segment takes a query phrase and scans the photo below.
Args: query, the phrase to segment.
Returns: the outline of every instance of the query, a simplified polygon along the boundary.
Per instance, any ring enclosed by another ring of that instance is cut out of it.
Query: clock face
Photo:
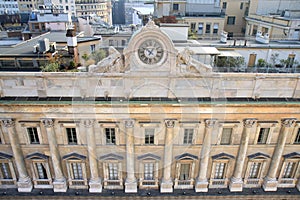
[[[163,57],[164,52],[161,44],[157,41],[152,39],[147,39],[149,40],[145,40],[139,47],[138,51],[138,55],[141,61],[146,64],[157,64]]]

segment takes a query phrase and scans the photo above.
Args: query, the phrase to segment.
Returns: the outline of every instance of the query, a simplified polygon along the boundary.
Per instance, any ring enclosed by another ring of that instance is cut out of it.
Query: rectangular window
[[[227,20],[227,24],[230,25],[234,25],[235,23],[235,16],[228,16]]]
[[[37,171],[37,175],[38,179],[48,179],[46,169],[43,164],[44,163],[35,163],[36,171]]]
[[[194,32],[196,28],[196,23],[191,23],[191,26],[190,27],[192,32]]]
[[[222,5],[222,9],[226,9],[227,7],[227,2],[223,2]]]
[[[12,179],[12,175],[10,170],[9,163],[0,163],[0,171],[1,169],[0,174],[1,172],[0,177],[2,179]]]
[[[243,7],[243,2],[241,2],[240,4],[240,8],[242,11]]]
[[[72,171],[73,175],[73,179],[78,180],[83,180],[83,176],[82,167],[81,163],[71,163]]]
[[[224,179],[224,173],[225,175],[224,171],[225,172],[226,163],[218,163],[220,162],[216,163],[215,168],[214,180],[215,179]]]
[[[251,165],[249,174],[249,178],[259,178],[259,173],[261,165],[261,163],[259,162],[253,162]]]
[[[198,26],[198,34],[201,35],[203,34],[203,23],[199,23]]]
[[[149,128],[145,129],[145,144],[154,144],[154,129],[147,129]]]
[[[287,62],[286,66],[290,68],[294,65],[295,58],[295,54],[289,54],[288,59],[287,57]]]
[[[260,128],[260,129],[257,141],[258,144],[266,144],[268,136],[270,129],[271,128]]]
[[[211,28],[211,24],[206,24],[206,28],[205,33],[208,34],[212,31],[210,30]]]
[[[252,34],[252,36],[255,36],[257,33],[258,26],[257,25],[253,25]]]
[[[194,129],[184,129],[184,133],[183,144],[192,144],[193,138]]]
[[[90,49],[92,53],[95,52],[95,44],[91,45],[90,44]]]
[[[222,145],[226,145],[230,144],[231,140],[232,128],[223,128],[221,139],[221,140],[220,144]]]
[[[179,4],[175,3],[173,5],[173,9],[174,11],[178,11],[179,9]]]
[[[297,132],[296,137],[294,141],[294,144],[300,144],[300,127]]]
[[[144,166],[144,180],[154,180],[154,163],[145,163]]]
[[[116,144],[115,132],[115,128],[105,128],[106,143],[109,144]]]
[[[68,139],[68,144],[77,144],[77,141],[76,128],[66,128],[67,135]]]
[[[109,172],[109,180],[118,180],[118,163],[110,163],[108,164]]]
[[[28,127],[27,129],[28,137],[29,135],[30,144],[40,144],[39,138],[38,136],[38,132],[36,127]]]
[[[181,164],[180,171],[180,175],[179,179],[182,180],[188,180],[191,178],[189,177],[190,171],[190,164]]]
[[[287,163],[284,170],[283,174],[283,178],[292,178],[294,177],[294,173],[296,165],[296,162],[287,162]]]
[[[218,32],[219,24],[217,23],[216,22],[213,26],[213,32],[214,34],[218,34]]]

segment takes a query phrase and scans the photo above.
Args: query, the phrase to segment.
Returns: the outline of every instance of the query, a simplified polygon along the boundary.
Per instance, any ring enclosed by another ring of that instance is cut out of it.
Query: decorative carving
[[[108,51],[109,53],[109,55],[105,58],[98,62],[97,65],[90,65],[89,68],[89,72],[98,73],[121,73],[125,72],[124,63],[124,58],[121,53],[111,46]]]
[[[95,122],[95,120],[89,119],[83,119],[85,120],[81,120],[81,123],[84,127],[89,128],[93,126]]]
[[[15,123],[14,119],[2,119],[2,124],[3,122],[4,127],[8,128],[16,126],[15,125]]]
[[[192,57],[193,51],[186,47],[183,51],[178,53],[177,58],[177,65],[180,69],[181,72],[186,73],[202,73],[200,74],[206,73],[210,73],[212,72],[212,68],[209,66],[193,58]]]
[[[171,120],[167,119],[169,120],[165,120],[166,127],[169,128],[174,128],[175,124],[175,120]]]
[[[244,127],[248,128],[252,128],[255,123],[256,123],[257,119],[244,119]]]
[[[281,122],[282,126],[287,127],[291,127],[296,121],[296,119],[294,118],[285,118],[287,119],[282,119]]]
[[[41,120],[43,124],[46,128],[50,128],[54,126],[54,120],[49,118],[50,119],[43,119]]]
[[[217,122],[217,120],[215,119],[206,119],[205,122],[205,127],[208,128],[212,128]]]
[[[128,128],[133,128],[134,126],[134,120],[126,120],[124,121],[125,123],[125,127]]]

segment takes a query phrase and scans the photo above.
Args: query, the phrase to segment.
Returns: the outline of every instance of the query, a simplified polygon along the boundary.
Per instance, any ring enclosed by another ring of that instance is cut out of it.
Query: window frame
[[[186,155],[184,154],[179,156],[181,158],[175,158],[177,159],[176,163],[174,185],[174,189],[193,189],[196,177],[195,176],[195,169],[196,163],[198,160],[199,159],[195,156],[191,155]],[[189,177],[186,179],[182,180],[181,178],[182,166],[187,164],[189,165],[189,169],[188,173]]]
[[[0,163],[4,163],[8,165],[10,171],[11,178],[7,178],[7,179],[3,177],[2,170],[2,166],[0,166],[1,168],[0,176],[0,180],[1,184],[0,183],[0,188],[15,188],[17,184],[17,179],[15,170],[14,165],[12,160],[12,156],[10,156],[11,158],[6,158],[0,157]]]
[[[104,127],[105,141],[106,145],[116,145],[116,129],[113,127],[106,127],[105,129]]]
[[[70,158],[66,160],[66,166],[67,170],[68,178],[69,187],[72,188],[87,188],[88,184],[87,179],[86,162],[87,161],[75,158]],[[82,179],[75,179],[73,168],[72,164],[76,164],[76,165],[80,164],[82,173]],[[79,183],[81,184],[78,184]]]
[[[102,144],[105,145],[109,145],[113,146],[115,145],[119,145],[120,140],[119,136],[120,138],[120,132],[119,134],[120,130],[119,127],[118,122],[106,122],[108,123],[104,122],[106,123],[101,123],[100,126],[100,132],[102,140]],[[114,128],[115,130],[115,144],[108,144],[106,138],[106,131],[105,133],[106,128]]]
[[[159,185],[159,172],[160,166],[159,168],[160,162],[161,157],[148,153],[150,154],[145,154],[137,157],[137,158],[139,161],[139,188],[147,188],[158,189]],[[151,180],[146,180],[145,177],[145,164],[149,164],[149,163],[153,164],[153,179]]]
[[[300,155],[298,154],[297,156],[288,158],[284,158],[281,169],[279,173],[278,180],[278,187],[295,187],[296,184],[298,180],[297,176],[298,178],[300,174]],[[294,168],[291,177],[284,177],[286,169],[288,163],[292,163],[290,162],[295,163],[296,166]]]
[[[23,122],[21,121],[20,123],[22,128],[23,128],[25,136],[26,142],[29,145],[39,145],[44,144],[44,143],[41,131],[40,122]],[[29,135],[28,128],[36,128],[37,132],[37,136],[38,136],[39,143],[31,143],[31,139]]]
[[[229,25],[235,25],[236,20],[236,16],[229,16],[228,15],[226,24]]]
[[[278,123],[279,122],[264,122],[262,121],[257,123],[256,132],[253,144],[258,145],[266,145],[271,143],[271,140],[274,133],[274,129],[275,129]],[[268,137],[267,135],[266,142],[264,143],[258,143],[259,135],[260,135],[260,131],[263,127],[263,129],[268,128],[269,128]]]
[[[66,127],[65,129],[67,137],[68,145],[77,145],[78,143],[78,139],[77,134],[76,127]],[[70,131],[70,132],[68,131],[69,129]],[[71,135],[68,134],[70,133]],[[75,134],[74,132],[75,130]]]
[[[140,139],[139,140],[141,145],[158,145],[158,139],[163,129],[160,122],[139,122],[140,124],[140,132],[139,130],[137,134],[139,134]],[[154,129],[154,143],[152,144],[146,144],[145,141],[145,133],[146,129]]]
[[[47,160],[39,159],[33,159],[29,161],[31,162],[30,163],[31,169],[34,186],[36,188],[52,188],[52,178],[50,170],[48,161]],[[39,178],[39,172],[37,168],[36,164],[40,164],[45,168],[45,172],[47,176],[47,178],[43,179]],[[39,182],[48,182],[48,184],[39,184]]]
[[[184,127],[183,130],[183,139],[182,144],[186,145],[190,145],[194,143],[195,129],[193,128],[188,127]]]
[[[71,123],[63,123],[60,125],[62,129],[63,134],[64,132],[64,137],[63,141],[65,145],[78,145],[82,144],[82,142],[80,136],[80,132],[79,123],[78,125],[79,121],[78,123],[74,123],[70,122]],[[67,129],[65,128],[75,128],[77,140],[77,144],[69,144],[68,134],[67,133]]]
[[[247,165],[247,166],[244,177],[244,187],[248,188],[257,187],[261,186],[263,181],[264,175],[263,177],[268,161],[269,163],[269,157],[268,157],[260,155],[258,156],[248,160]],[[257,177],[250,177],[251,169],[253,163],[259,163],[260,165],[260,166],[257,173]]]
[[[296,123],[293,131],[292,134],[290,142],[290,144],[300,145],[300,127],[300,123]],[[299,140],[299,142],[297,142],[295,143],[296,140],[298,136]]]
[[[144,144],[147,145],[154,145],[155,143],[155,128],[148,128],[150,127],[144,129],[144,139],[145,137]],[[147,130],[149,131],[150,129],[152,133],[151,134],[147,134]]]
[[[123,185],[122,168],[122,161],[120,160],[116,160],[108,159],[103,162],[103,176],[104,178],[103,183],[103,187],[106,189],[123,189]],[[116,180],[112,180],[110,179],[109,164],[116,164],[118,168],[118,179]]]
[[[236,135],[238,128],[238,124],[234,123],[220,122],[219,123],[219,131],[218,136],[217,145],[232,145],[234,141],[234,135]],[[223,129],[226,128],[230,128],[232,129],[231,136],[229,144],[221,144],[222,137],[223,133]]]

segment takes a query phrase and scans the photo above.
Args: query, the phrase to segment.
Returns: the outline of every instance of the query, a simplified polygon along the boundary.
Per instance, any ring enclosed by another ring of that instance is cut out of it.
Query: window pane
[[[224,172],[226,164],[227,163],[216,163],[215,168],[215,174],[214,178],[217,179],[224,179]]]
[[[192,144],[193,139],[193,135],[194,129],[184,129],[184,135],[183,144]]]
[[[47,175],[46,170],[42,163],[36,163],[36,167],[38,174],[38,178],[41,179],[47,179]]]
[[[154,180],[154,163],[145,163],[144,166],[144,179],[147,180]]]
[[[76,128],[66,128],[68,140],[69,145],[70,144],[77,144],[77,141]]]
[[[295,162],[288,162],[285,167],[283,175],[283,178],[293,178],[294,174],[294,171],[296,164]]]
[[[189,177],[190,171],[190,164],[181,164],[180,171],[180,175],[179,179],[182,180],[188,180],[191,178]]]
[[[105,128],[106,139],[106,143],[109,144],[115,144],[115,129],[113,128]]]
[[[261,128],[259,134],[257,142],[259,144],[266,144],[266,143],[270,129],[271,128]]]
[[[251,165],[250,169],[249,178],[258,178],[259,172],[261,165],[261,163],[257,162],[253,162]]]
[[[71,166],[72,166],[73,174],[73,179],[80,180],[84,179],[83,178],[82,169],[81,163],[72,163]]]
[[[154,144],[154,131],[156,130],[152,129],[145,129],[145,144]]]
[[[108,164],[109,170],[109,179],[112,180],[118,180],[118,163],[110,163]]]
[[[1,171],[1,175],[0,173],[1,178],[6,179],[12,179],[11,170],[10,172],[9,164],[7,163],[0,163]]]
[[[222,137],[221,135],[221,140],[220,144],[225,145],[230,144],[232,131],[232,128],[223,128]]]
[[[299,128],[295,139],[294,142],[296,144],[300,144],[300,128]]]
[[[41,143],[39,141],[37,129],[36,127],[31,127],[27,128],[27,130],[29,138],[31,144],[37,144]]]

